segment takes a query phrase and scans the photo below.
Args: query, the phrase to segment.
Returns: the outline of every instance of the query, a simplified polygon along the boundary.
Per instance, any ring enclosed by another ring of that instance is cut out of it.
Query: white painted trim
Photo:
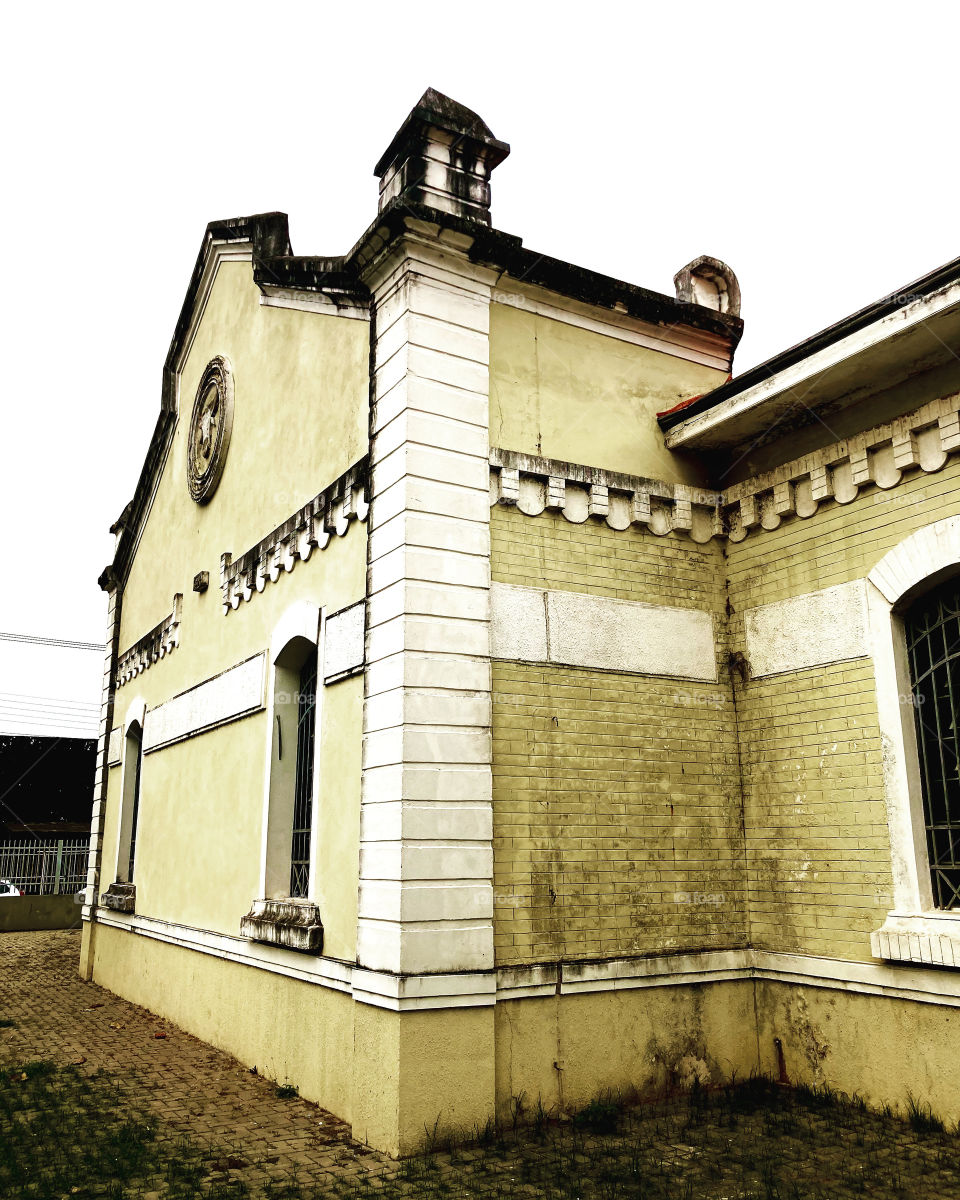
[[[296,638],[301,638],[315,646],[319,646],[319,633],[321,621],[321,610],[319,605],[306,601],[300,601],[288,607],[283,613],[275,625],[270,639],[269,656],[271,667],[275,666],[277,659],[286,647]]]
[[[370,316],[368,309],[353,302],[336,302],[324,294],[260,283],[260,306],[265,307],[310,312],[325,315],[369,322]]]
[[[885,801],[889,833],[894,906],[897,911],[915,913],[932,908],[932,892],[928,876],[922,805],[921,783],[913,707],[906,702],[911,690],[902,622],[889,603],[872,582],[868,582],[867,591],[870,648],[873,664],[882,756]]]
[[[138,694],[129,704],[125,713],[122,730],[124,740],[129,733],[131,725],[136,722],[144,731],[146,720],[146,704],[144,698]]]
[[[396,1011],[485,1006],[495,1003],[552,996],[682,986],[708,982],[767,981],[960,1008],[960,971],[927,969],[744,949],[710,951],[642,958],[507,967],[481,972],[400,975],[366,969],[345,961],[304,955],[285,949],[139,915],[124,915],[99,907],[95,911],[97,922],[134,934],[352,995],[359,1002]],[[82,919],[90,920],[91,908],[85,905]]]
[[[960,516],[951,516],[917,530],[886,553],[869,573],[868,579],[879,591],[890,606],[898,605],[923,581],[946,569],[960,565]]]
[[[669,449],[680,449],[704,434],[792,389],[801,388],[815,377],[831,370],[846,360],[858,355],[883,342],[929,320],[960,302],[960,283],[955,283],[902,307],[867,326],[787,367],[743,392],[724,401],[708,411],[688,419],[667,432],[664,438]]]
[[[330,684],[363,670],[365,659],[364,638],[367,601],[361,600],[328,616],[325,622],[325,638],[321,677],[325,684]]]
[[[492,804],[489,639],[489,306],[494,274],[456,250],[408,237],[392,247],[366,278],[376,301],[375,398],[372,415],[370,520],[361,817],[361,841],[357,960],[372,971],[399,974],[481,972],[493,966],[492,904],[471,906],[467,897],[489,896],[492,882],[491,824],[478,825],[477,808]],[[442,899],[430,919],[422,919],[423,888],[433,883]],[[388,805],[392,820],[378,820],[373,814]]]
[[[199,683],[150,710],[144,731],[144,753],[149,754],[262,710],[264,703],[265,654],[261,652],[225,671]]]

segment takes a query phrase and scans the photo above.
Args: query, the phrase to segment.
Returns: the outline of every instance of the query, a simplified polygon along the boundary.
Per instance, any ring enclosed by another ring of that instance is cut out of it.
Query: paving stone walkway
[[[100,1068],[119,1078],[172,1133],[224,1149],[250,1164],[260,1164],[257,1173],[281,1178],[296,1168],[302,1177],[377,1175],[391,1161],[352,1140],[349,1126],[328,1112],[297,1097],[279,1099],[275,1083],[254,1074],[236,1060],[151,1013],[78,976],[80,932],[73,931],[0,933],[0,1017],[14,1021],[13,1027],[0,1028],[0,1066],[39,1059],[50,1060],[59,1065],[78,1064],[90,1075]]]
[[[181,1153],[181,1138],[201,1147],[203,1187],[177,1196],[335,1197],[342,1200],[513,1200],[522,1197],[576,1200],[853,1200],[960,1200],[960,1135],[952,1121],[947,1131],[931,1116],[910,1123],[819,1092],[793,1092],[763,1079],[712,1093],[683,1095],[620,1112],[602,1100],[563,1120],[551,1116],[542,1128],[530,1103],[524,1111],[535,1121],[512,1135],[502,1129],[399,1165],[353,1141],[347,1124],[302,1099],[278,1097],[276,1085],[170,1023],[78,977],[79,931],[0,934],[0,1019],[0,1067],[43,1059],[91,1075],[101,1070],[120,1082],[131,1103],[157,1121],[163,1139]],[[142,1200],[160,1200],[169,1193],[150,1181]],[[23,1197],[0,1187],[3,1199]]]

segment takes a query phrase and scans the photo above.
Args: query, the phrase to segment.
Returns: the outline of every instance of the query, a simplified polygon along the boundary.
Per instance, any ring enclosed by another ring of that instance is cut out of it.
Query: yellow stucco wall
[[[120,653],[170,613],[174,592],[184,595],[178,648],[117,691],[113,726],[123,728],[129,708],[140,699],[150,709],[269,647],[272,633],[286,610],[304,601],[336,611],[365,595],[366,526],[353,521],[345,534],[225,615],[218,586],[221,553],[239,556],[365,455],[367,442],[368,327],[363,321],[261,306],[249,264],[227,263],[220,267],[181,377],[179,421],[121,601]],[[137,867],[138,913],[234,935],[259,888],[265,757],[270,736],[264,711],[145,755],[142,772]],[[317,762],[321,782],[317,898],[325,928],[325,954],[350,960],[355,957],[363,681],[355,677],[324,689]],[[231,359],[235,381],[235,419],[223,477],[213,498],[205,507],[194,504],[187,489],[185,439],[198,382],[208,361],[219,353]],[[110,769],[104,830],[102,888],[115,876],[122,769]],[[202,595],[191,591],[192,576],[202,568],[210,572],[210,589]]]
[[[786,1074],[790,1082],[829,1087],[851,1095],[858,1094],[871,1106],[888,1105],[906,1115],[909,1095],[930,1108],[951,1126],[960,1118],[960,1096],[957,1089],[956,1066],[960,1052],[960,1008],[888,997],[762,980],[756,984],[759,1059],[761,1071],[776,1079],[779,1075],[779,1059],[775,1039],[780,1038]]]
[[[494,929],[497,963],[505,964],[739,946],[745,943],[744,853],[733,708],[725,670],[714,684],[557,666],[493,662]],[[723,558],[719,544],[698,545],[677,536],[660,537],[634,528],[617,533],[598,520],[577,525],[552,512],[531,519],[514,508],[496,506],[491,512],[492,576],[497,582],[580,591],[616,598],[709,611],[722,641],[724,617]]]
[[[98,983],[172,1021],[278,1082],[294,1084],[306,1098],[319,1102],[347,1120],[352,1120],[354,1087],[350,1066],[353,1053],[355,1003],[350,995],[177,946],[98,924],[93,930],[94,971]]]
[[[367,451],[368,327],[364,321],[261,306],[249,263],[224,263],[220,268],[182,372],[177,426],[123,596],[120,624],[120,653],[169,615],[173,593],[184,593],[181,654],[166,660],[165,697],[229,667],[263,645],[263,630],[273,627],[262,603],[272,591],[311,571],[315,560],[299,565],[293,575],[225,618],[220,611],[218,585],[221,553],[228,552],[237,558],[362,457]],[[221,482],[209,504],[196,505],[188,493],[186,478],[186,441],[197,385],[209,360],[220,353],[232,362],[235,384],[234,429]],[[191,592],[192,576],[202,569],[210,572],[211,588],[204,596]],[[353,577],[344,585],[342,604],[358,598]],[[343,562],[331,580],[345,573]]]
[[[641,988],[508,1001],[496,1005],[497,1105],[500,1115],[508,1116],[512,1098],[523,1095],[529,1111],[540,1097],[546,1110],[575,1109],[608,1090],[651,1092],[700,1084],[717,1084],[747,1077],[758,1065],[752,981],[731,981],[717,984]]]
[[[666,450],[654,414],[718,386],[726,377],[722,371],[495,301],[490,309],[490,441],[496,447],[671,481],[703,483],[703,468]]]

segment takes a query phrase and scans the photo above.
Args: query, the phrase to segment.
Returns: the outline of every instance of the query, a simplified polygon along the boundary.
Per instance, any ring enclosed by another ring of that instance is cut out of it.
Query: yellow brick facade
[[[892,905],[889,840],[872,664],[866,659],[751,681],[739,692],[738,717],[745,805],[747,881],[752,945],[763,949],[857,959],[870,959],[869,933],[880,925]]]
[[[757,948],[872,962],[870,932],[879,928],[893,906],[890,841],[873,662],[868,657],[751,681],[737,687],[739,741],[742,760],[751,940]],[[743,616],[744,610],[866,577],[884,554],[914,532],[955,512],[960,466],[954,459],[934,475],[915,472],[890,491],[871,488],[849,504],[828,503],[809,519],[788,518],[775,530],[755,530],[742,543],[728,545],[731,646],[744,649]]]
[[[891,546],[954,510],[960,465],[953,461],[937,474],[914,473],[889,493],[873,487],[849,504],[827,503],[811,519],[787,518],[775,530],[756,529],[742,542],[697,544],[679,534],[660,537],[633,527],[620,532],[595,519],[577,525],[553,512],[530,518],[512,505],[493,508],[491,570],[494,581],[712,612],[717,638],[720,681],[713,685],[557,666],[495,662],[493,668],[495,927],[497,961],[504,965],[750,945],[759,949],[872,962],[870,938],[892,907],[891,854],[873,662],[868,657],[757,679],[729,677],[726,651],[745,651],[743,612],[751,608],[864,578]],[[686,900],[697,892],[712,899],[698,905]]]
[[[495,948],[499,965],[737,947],[746,943],[743,839],[734,715],[725,669],[715,684],[548,665],[493,663],[494,862]],[[583,592],[617,599],[709,610],[722,641],[724,618],[723,553],[716,542],[698,546],[676,535],[663,538],[633,530],[617,532],[595,521],[578,526],[553,513],[531,519],[516,509],[497,506],[492,513],[492,576],[497,582]]]

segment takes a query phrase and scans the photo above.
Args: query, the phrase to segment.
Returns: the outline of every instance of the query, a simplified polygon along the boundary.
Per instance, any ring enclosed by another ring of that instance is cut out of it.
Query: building
[[[472,112],[428,90],[379,160],[380,213],[344,258],[294,257],[281,213],[210,224],[166,360],[160,415],[136,494],[120,522],[115,560],[102,577],[110,612],[82,973],[167,1017],[350,1120],[357,1137],[397,1153],[414,1148],[427,1125],[479,1125],[521,1093],[548,1106],[581,1104],[605,1087],[682,1085],[762,1071],[901,1103],[909,1092],[955,1114],[960,947],[952,834],[959,817],[953,694],[957,657],[960,260],[731,381],[741,325],[737,279],[723,263],[702,257],[678,272],[676,296],[660,295],[535,253],[490,224],[490,175],[509,151]]]
[[[99,683],[104,646],[6,631],[0,633],[0,765],[0,879],[6,879],[24,894],[73,896],[85,883],[92,798],[89,782],[95,768],[99,711]],[[79,923],[79,908],[61,905],[63,921]]]

